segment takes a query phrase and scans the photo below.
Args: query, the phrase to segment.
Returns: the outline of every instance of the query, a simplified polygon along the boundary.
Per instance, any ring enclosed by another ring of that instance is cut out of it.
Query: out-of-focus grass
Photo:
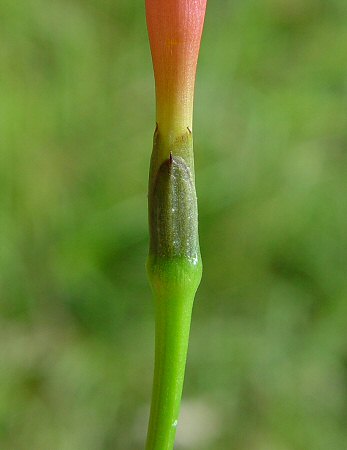
[[[178,431],[177,450],[345,450],[347,439],[347,276],[347,5],[345,0],[262,0],[214,0],[209,3],[196,87],[195,140],[204,278],[196,300],[181,423]],[[2,0],[0,18],[0,446],[2,450],[135,450],[143,448],[151,385],[153,357],[153,310],[144,268],[147,247],[146,190],[148,165],[154,121],[154,90],[142,1],[116,0],[57,1],[29,0],[25,3]]]

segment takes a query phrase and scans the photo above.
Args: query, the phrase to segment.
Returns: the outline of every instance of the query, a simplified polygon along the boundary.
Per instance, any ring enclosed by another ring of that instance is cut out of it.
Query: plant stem
[[[151,412],[146,450],[168,450],[173,448],[183,385],[186,358],[188,343],[193,299],[179,298],[168,295],[167,298],[155,298],[156,342],[155,341],[156,350]]]
[[[189,130],[168,144],[160,135],[158,127],[155,132],[149,184],[149,206],[150,248],[147,269],[154,296],[156,331],[155,344],[155,364],[151,411],[147,439],[146,450],[173,450],[183,385],[192,309],[195,294],[201,279],[202,267],[198,240],[197,207],[193,170],[192,136]],[[168,153],[170,146],[172,150]]]

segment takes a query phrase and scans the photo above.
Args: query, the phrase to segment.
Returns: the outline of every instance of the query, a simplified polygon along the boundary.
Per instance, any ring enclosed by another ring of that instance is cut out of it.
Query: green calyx
[[[149,217],[150,245],[148,262],[147,266],[150,280],[154,290],[169,289],[180,289],[184,291],[196,291],[200,281],[202,268],[198,234],[198,213],[193,161],[193,146],[192,135],[189,130],[182,136],[177,137],[173,142],[170,149],[165,149],[169,154],[167,158],[163,157],[165,144],[161,138],[157,127],[155,134],[150,175],[149,198]]]
[[[194,181],[194,169],[193,146],[193,138],[191,130],[187,127],[184,133],[177,135],[173,134],[163,135],[160,130],[160,126],[157,124],[154,134],[153,141],[153,149],[151,159],[151,164],[149,178],[149,201],[150,199],[151,193],[157,173],[162,163],[170,158],[170,151],[173,157],[181,157],[185,162],[191,173]]]
[[[198,215],[194,173],[192,132],[188,129],[183,135],[164,139],[157,126],[154,138],[149,184],[149,214],[150,246],[147,267],[148,274],[154,296],[156,324],[156,340],[155,363],[153,389],[150,419],[146,446],[146,450],[173,450],[183,384],[192,310],[195,294],[201,280],[202,268],[198,235]]]
[[[151,207],[149,212],[150,226],[150,254],[162,258],[171,259],[177,257],[182,258],[186,258],[194,264],[197,263],[199,251],[198,230],[197,202],[194,181],[191,172],[184,159],[179,156],[174,156],[170,151],[170,157],[162,163],[156,175],[151,195]]]

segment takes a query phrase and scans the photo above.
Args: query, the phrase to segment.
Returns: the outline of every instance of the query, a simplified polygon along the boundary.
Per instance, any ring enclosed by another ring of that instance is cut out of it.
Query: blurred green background
[[[209,0],[197,78],[195,110],[195,151],[204,275],[195,305],[183,403],[176,448],[182,450],[347,450],[347,2],[343,0]],[[147,178],[154,122],[154,84],[142,0],[28,0],[24,2],[0,0],[0,450],[143,450],[150,395],[153,364],[153,307],[144,267],[148,246],[146,200]]]

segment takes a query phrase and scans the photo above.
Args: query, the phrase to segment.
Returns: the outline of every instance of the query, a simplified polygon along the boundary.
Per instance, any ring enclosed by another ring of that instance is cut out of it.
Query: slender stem
[[[183,385],[186,357],[187,353],[193,298],[178,298],[173,295],[155,297],[156,341],[154,379],[153,383],[152,404],[146,450],[169,450],[173,448]]]

